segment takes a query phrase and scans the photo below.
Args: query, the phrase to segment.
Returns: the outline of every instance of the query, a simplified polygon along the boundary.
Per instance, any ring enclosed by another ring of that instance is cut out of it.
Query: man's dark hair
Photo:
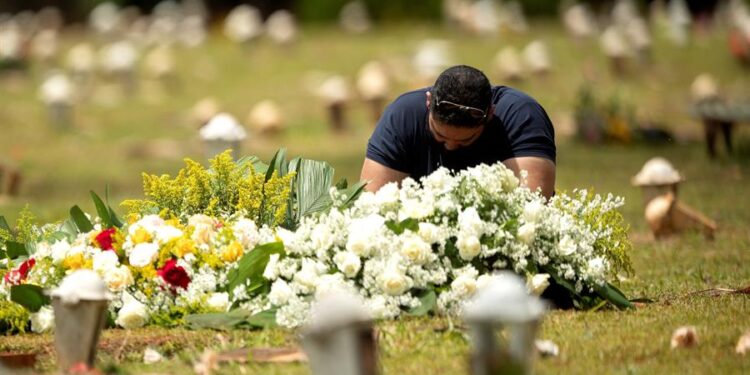
[[[477,120],[477,111],[468,110],[452,105],[441,105],[440,101],[446,101],[460,105],[476,108],[486,112],[491,104],[491,85],[485,74],[476,68],[464,65],[460,65],[449,68],[441,73],[431,90],[432,95],[430,110],[435,118],[442,123],[458,127],[476,127],[482,124],[483,120]]]

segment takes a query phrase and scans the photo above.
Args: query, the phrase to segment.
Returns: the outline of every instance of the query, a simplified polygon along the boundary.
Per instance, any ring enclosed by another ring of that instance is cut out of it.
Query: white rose
[[[43,258],[47,258],[51,256],[51,246],[49,243],[45,242],[40,242],[37,246],[34,255],[35,258],[39,259]]]
[[[350,233],[346,246],[347,250],[358,256],[368,256],[369,251],[368,240],[367,238],[361,235],[353,233]]]
[[[558,250],[561,255],[566,256],[572,255],[577,249],[577,245],[573,239],[569,236],[565,235],[558,244]]]
[[[382,290],[389,295],[393,296],[397,296],[402,294],[408,288],[407,279],[402,273],[394,270],[387,270],[380,275],[381,286]]]
[[[544,291],[550,285],[549,281],[550,275],[545,273],[546,274],[537,274],[528,279],[527,280],[527,290],[532,294],[537,295],[541,295]]]
[[[298,284],[309,291],[314,291],[317,284],[320,273],[317,268],[319,267],[313,262],[305,262],[302,267],[302,269],[295,274],[293,280]]]
[[[442,239],[440,232],[440,228],[434,224],[428,223],[419,223],[418,233],[421,238],[428,243],[431,244],[438,242]]]
[[[130,236],[134,236],[138,229],[143,229],[149,232],[153,232],[157,230],[161,226],[166,225],[163,219],[157,215],[148,215],[145,216],[129,227],[128,232]]]
[[[274,305],[279,306],[286,304],[289,300],[295,296],[294,292],[288,284],[287,282],[282,279],[279,279],[272,284],[270,293],[268,294],[269,302]]]
[[[278,267],[278,263],[280,256],[279,254],[272,254],[269,259],[269,261],[266,266],[263,273],[263,277],[269,280],[274,280],[279,276]]]
[[[323,224],[319,224],[314,227],[310,236],[313,248],[318,249],[329,249],[333,244],[334,238],[333,234],[327,226]]]
[[[530,245],[533,243],[535,237],[536,227],[535,223],[525,223],[518,228],[518,234],[517,236],[520,241],[525,244]]]
[[[429,255],[431,252],[431,246],[419,237],[415,236],[409,236],[403,240],[401,248],[401,255],[406,259],[417,265],[422,265],[427,262]]]
[[[482,236],[484,229],[484,223],[481,219],[475,207],[469,207],[459,214],[458,219],[458,225],[461,232],[475,235],[476,236]]]
[[[480,253],[481,249],[481,244],[479,240],[476,236],[471,235],[469,236],[463,236],[459,237],[456,243],[460,255],[462,259],[466,260],[470,260],[476,257]]]
[[[206,215],[200,214],[196,214],[191,216],[188,220],[188,225],[191,226],[195,227],[203,225],[205,226],[214,227],[215,223],[214,219]]]
[[[544,207],[543,203],[535,200],[527,203],[524,207],[522,216],[525,221],[528,222],[534,223],[538,221],[542,214]]]
[[[134,283],[133,277],[129,268],[125,266],[121,266],[110,269],[102,275],[105,282],[109,290],[115,292],[120,291],[128,287]]]
[[[155,231],[156,239],[161,243],[165,243],[175,238],[181,237],[184,233],[179,229],[169,225],[164,225],[156,228]]]
[[[592,259],[588,261],[588,272],[594,275],[600,275],[604,273],[606,265],[604,259],[600,257],[597,257]]]
[[[454,280],[451,284],[452,290],[462,297],[467,297],[473,295],[477,289],[477,281],[473,278],[465,275],[461,275]]]
[[[430,204],[425,204],[418,200],[414,199],[410,199],[402,202],[402,206],[398,213],[398,217],[400,221],[402,221],[410,218],[417,219],[422,219],[428,216],[432,213],[434,209],[434,205]]]
[[[398,202],[399,196],[399,189],[397,183],[389,183],[382,186],[375,194],[375,200],[379,206],[383,206],[393,204]]]
[[[31,327],[33,332],[38,333],[42,333],[51,331],[55,326],[53,309],[48,306],[43,306],[38,312],[30,314]]]
[[[198,224],[194,226],[194,229],[192,233],[191,238],[197,245],[209,245],[213,236],[215,232],[213,225]]]
[[[159,250],[158,245],[151,243],[142,243],[135,246],[131,251],[129,258],[130,265],[137,267],[144,267],[149,265],[157,259],[158,254]]]
[[[114,251],[110,251],[101,251],[94,254],[93,259],[93,270],[103,275],[110,270],[119,266],[119,260],[117,255]]]
[[[115,323],[120,326],[126,329],[138,328],[143,326],[147,323],[149,316],[145,305],[127,294],[123,294],[123,299],[124,305],[119,311]]]
[[[51,246],[51,255],[54,264],[58,264],[62,262],[65,258],[67,254],[70,249],[70,244],[65,241],[58,240],[53,244]]]
[[[243,218],[237,221],[233,226],[233,230],[238,241],[248,248],[254,247],[260,240],[260,235],[257,226],[255,222],[251,220]]]
[[[219,293],[212,293],[207,301],[207,304],[212,310],[224,312],[228,310],[230,306],[228,293],[223,292]]]
[[[351,278],[355,277],[359,271],[361,267],[361,261],[359,257],[355,254],[351,252],[338,252],[334,257],[334,261],[339,270],[343,273],[346,277]]]

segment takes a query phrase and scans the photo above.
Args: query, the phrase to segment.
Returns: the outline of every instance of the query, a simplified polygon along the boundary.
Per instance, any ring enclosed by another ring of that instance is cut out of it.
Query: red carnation
[[[191,281],[187,273],[183,267],[177,265],[175,259],[171,259],[167,261],[163,267],[157,271],[157,274],[162,277],[162,279],[172,287],[178,287],[186,289],[190,282]]]
[[[21,264],[18,269],[12,270],[5,274],[4,279],[7,284],[14,285],[18,285],[26,279],[30,270],[34,267],[35,263],[35,258],[30,258]]]
[[[102,250],[113,250],[113,236],[116,230],[115,228],[109,228],[100,232],[95,238],[95,242],[99,245]]]

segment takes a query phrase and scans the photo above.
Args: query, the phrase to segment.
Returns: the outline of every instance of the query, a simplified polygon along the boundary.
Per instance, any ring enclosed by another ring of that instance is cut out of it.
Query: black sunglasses
[[[469,116],[478,121],[483,121],[487,116],[487,111],[474,107],[459,104],[445,100],[440,100],[442,101],[437,101],[437,107],[443,107],[447,109],[458,109],[468,114]]]

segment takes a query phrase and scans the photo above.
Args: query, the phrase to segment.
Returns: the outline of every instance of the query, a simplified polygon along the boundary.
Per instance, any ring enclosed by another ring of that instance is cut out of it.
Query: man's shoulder
[[[493,103],[497,106],[499,103],[520,105],[532,103],[535,104],[539,104],[534,98],[527,94],[517,89],[511,87],[505,86],[493,86],[492,89],[493,99]]]

